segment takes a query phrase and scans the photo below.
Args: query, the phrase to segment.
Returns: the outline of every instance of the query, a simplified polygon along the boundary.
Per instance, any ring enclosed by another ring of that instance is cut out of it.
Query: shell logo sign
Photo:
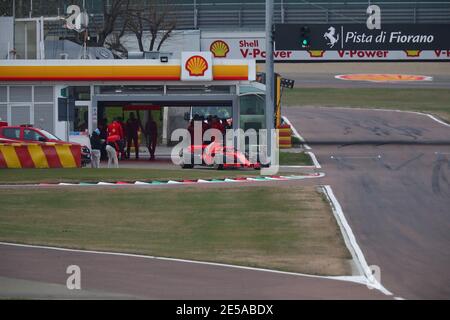
[[[405,52],[408,58],[409,57],[420,57],[421,51],[422,50],[405,50]]]
[[[213,73],[212,52],[182,52],[181,59],[181,81],[213,81]]]
[[[311,58],[322,58],[324,55],[325,51],[323,50],[308,50],[308,52]]]
[[[210,46],[210,50],[215,58],[225,58],[230,50],[229,46],[228,45],[225,41],[221,40],[217,40],[213,42],[212,42]]]
[[[197,52],[181,52],[181,59],[172,59],[167,62],[162,62],[152,59],[136,61],[130,60],[90,60],[82,63],[76,60],[48,60],[44,63],[37,60],[0,60],[0,83],[7,82],[20,82],[24,81],[31,82],[39,81],[56,82],[70,82],[85,81],[94,82],[111,81],[123,83],[129,81],[253,81],[256,77],[256,64],[254,60],[234,59],[214,59],[210,51]]]
[[[205,72],[208,68],[208,63],[204,57],[197,55],[191,57],[187,60],[185,64],[185,69],[190,73],[188,74],[192,77],[204,76]]]

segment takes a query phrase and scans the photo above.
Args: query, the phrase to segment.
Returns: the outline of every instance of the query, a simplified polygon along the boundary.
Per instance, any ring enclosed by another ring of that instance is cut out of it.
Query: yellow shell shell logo
[[[187,71],[188,71],[190,76],[204,76],[205,72],[208,68],[208,64],[205,58],[201,57],[203,56],[196,55],[189,58],[186,62],[185,67]]]
[[[310,57],[315,58],[320,58],[324,56],[325,51],[321,50],[309,50]]]
[[[422,50],[405,50],[406,53],[408,57],[420,57],[421,51]]]
[[[215,40],[210,46],[210,50],[215,58],[222,58],[226,57],[229,51],[229,47],[227,43],[222,40]]]

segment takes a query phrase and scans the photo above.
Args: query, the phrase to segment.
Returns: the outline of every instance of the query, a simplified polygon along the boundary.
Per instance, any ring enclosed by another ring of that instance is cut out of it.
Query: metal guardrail
[[[362,23],[366,21],[367,17],[366,11],[368,2],[317,2],[311,3],[307,1],[295,2],[275,2],[274,23]],[[192,16],[192,22],[185,25],[179,23],[177,28],[212,29],[226,27],[230,29],[242,28],[247,29],[263,29],[265,16],[264,3],[249,3],[244,5],[240,3],[223,3],[205,4],[197,4],[195,10],[189,10],[187,14]],[[444,2],[384,2],[378,1],[382,9],[382,18],[384,23],[450,23],[450,1]],[[178,16],[185,16],[186,6],[184,5],[182,10],[177,11]]]
[[[256,2],[238,2],[184,3],[173,5],[173,13],[177,18],[177,28],[182,29],[221,29],[226,28],[230,30],[241,29],[251,29],[264,30],[265,10],[264,1]],[[322,2],[300,1],[275,1],[274,18],[274,23],[364,23],[367,18],[366,10],[368,5],[368,1]],[[450,23],[450,1],[371,1],[380,5],[382,9],[383,23]]]
[[[264,30],[265,8],[264,1],[228,1],[208,0],[208,2],[189,0],[184,1],[174,1],[171,5],[171,13],[176,19],[178,29],[216,29],[237,30],[241,29]],[[330,1],[284,0],[275,0],[274,23],[363,23],[367,18],[366,11],[369,1],[351,0],[335,2]],[[371,1],[371,3],[380,5],[382,9],[382,19],[384,23],[450,23],[450,1]],[[31,10],[33,16],[63,14],[67,5],[77,1],[71,0],[33,0],[33,7],[22,8],[20,14]],[[11,0],[0,0],[0,15],[11,15]],[[88,5],[94,6],[94,1],[86,1],[89,12],[94,14],[96,21],[101,22],[102,16],[98,4],[91,9]],[[53,2],[60,4],[55,6],[43,5],[42,3]],[[31,1],[23,0],[22,2],[29,6]]]

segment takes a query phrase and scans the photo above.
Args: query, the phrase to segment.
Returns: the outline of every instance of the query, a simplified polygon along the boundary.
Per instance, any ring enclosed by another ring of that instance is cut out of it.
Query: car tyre
[[[213,168],[216,170],[222,170],[224,169],[224,165],[222,164],[214,164]]]

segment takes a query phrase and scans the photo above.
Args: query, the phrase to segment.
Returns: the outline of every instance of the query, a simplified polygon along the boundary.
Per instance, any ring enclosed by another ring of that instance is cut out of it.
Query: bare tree
[[[115,56],[120,58],[123,59],[127,58],[128,52],[127,48],[124,46],[121,40],[121,34],[119,33],[113,32],[108,38],[105,43],[105,47],[109,49]]]
[[[127,25],[130,31],[135,34],[140,52],[145,51],[144,43],[145,41],[145,32],[149,31],[149,42],[148,51],[159,51],[164,43],[171,35],[176,26],[176,20],[174,16],[170,14],[172,10],[168,1],[160,0],[150,0],[145,3],[143,7],[138,5],[133,6],[133,9],[128,11]]]
[[[158,43],[157,45],[156,51],[159,51],[162,45],[170,36],[172,32],[176,26],[176,22],[175,18],[171,18],[169,14],[171,10],[169,3],[166,1],[161,1],[161,4],[156,3],[151,6],[149,12],[150,35],[151,37],[150,41],[149,52],[154,50],[155,43]],[[161,36],[158,42],[157,41],[159,33],[161,33]]]
[[[98,41],[97,41],[100,46],[103,46],[109,35],[116,31],[118,20],[122,18],[123,24],[121,30],[125,29],[126,18],[128,15],[130,0],[102,0],[103,4],[103,25],[97,28]]]
[[[11,1],[4,0],[0,0],[0,16],[13,16],[12,4]]]
[[[134,34],[138,43],[139,49],[142,53],[144,51],[143,38],[144,33],[145,29],[146,19],[144,18],[144,14],[141,10],[133,9],[128,12],[127,26],[130,31]]]

